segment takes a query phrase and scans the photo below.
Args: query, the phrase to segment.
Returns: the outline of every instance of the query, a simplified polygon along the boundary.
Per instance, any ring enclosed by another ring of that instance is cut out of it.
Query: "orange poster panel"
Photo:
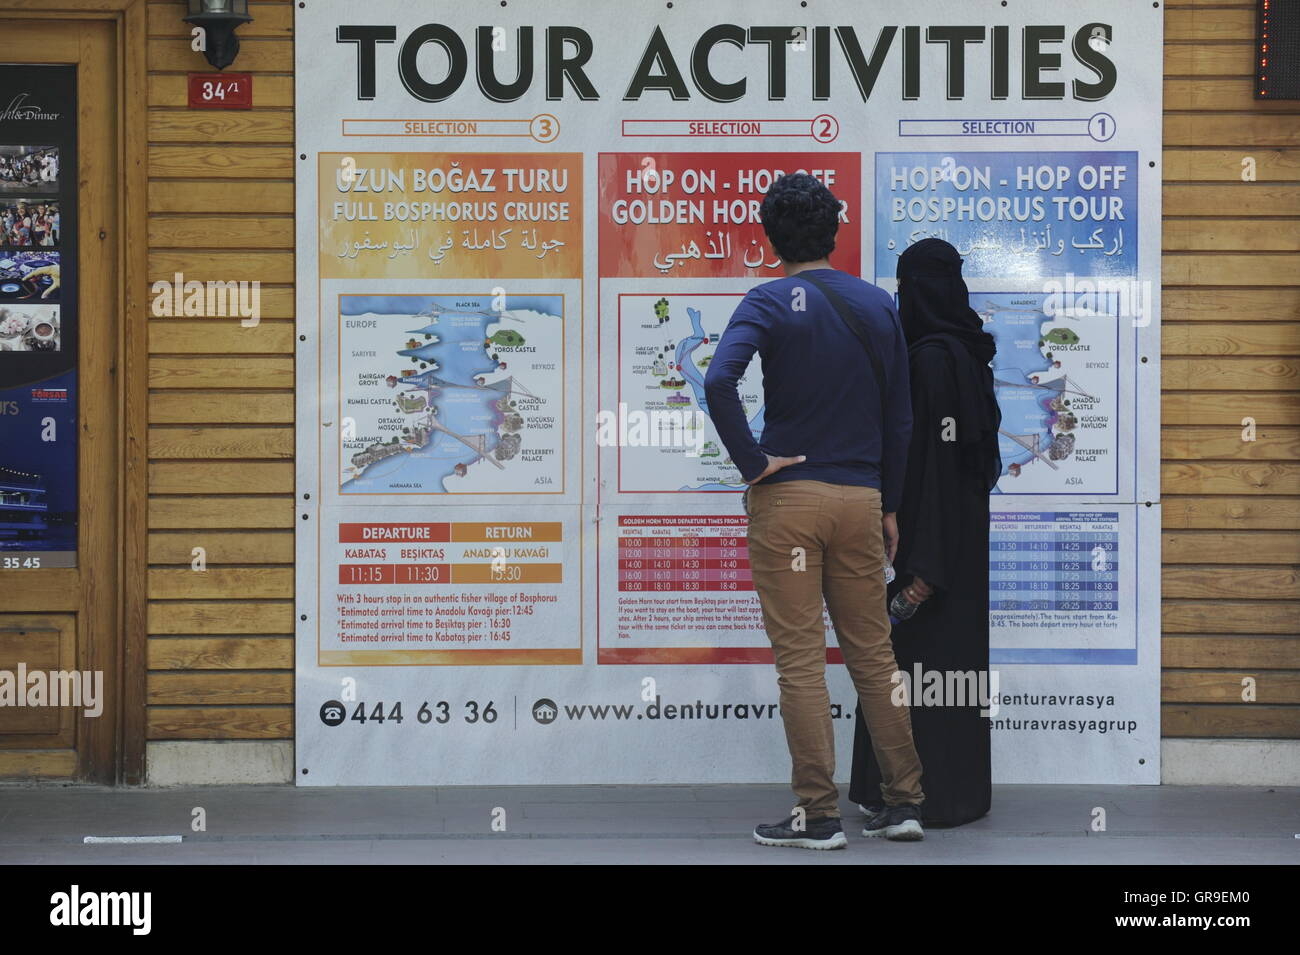
[[[580,153],[455,153],[323,152],[319,154],[319,259],[321,279],[468,278],[576,278],[582,275],[582,157]]]

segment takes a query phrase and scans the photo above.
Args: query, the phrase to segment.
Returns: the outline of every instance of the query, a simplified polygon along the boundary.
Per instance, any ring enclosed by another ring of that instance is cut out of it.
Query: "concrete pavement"
[[[572,863],[623,864],[696,863],[777,864],[1295,864],[1300,861],[1300,788],[996,785],[993,812],[983,820],[952,830],[928,829],[924,843],[896,844],[861,838],[860,812],[843,800],[848,850],[827,852],[759,847],[749,837],[754,824],[783,818],[792,802],[788,788],[774,785],[383,788],[306,788],[271,786],[120,789],[85,786],[0,786],[0,864],[101,864]],[[84,843],[87,836],[115,838],[181,836],[180,844]],[[1104,832],[1093,829],[1098,810],[1104,810]],[[204,819],[204,831],[191,828],[196,817]]]

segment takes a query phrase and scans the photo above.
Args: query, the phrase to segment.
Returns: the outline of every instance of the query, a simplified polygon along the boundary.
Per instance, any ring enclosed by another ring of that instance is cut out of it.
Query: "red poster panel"
[[[766,243],[759,215],[762,198],[774,180],[787,172],[808,172],[823,181],[842,202],[841,225],[831,264],[847,273],[861,275],[861,161],[859,153],[602,153],[599,157],[599,200],[600,276],[605,277],[669,276],[674,277],[771,277],[780,274],[774,253]]]

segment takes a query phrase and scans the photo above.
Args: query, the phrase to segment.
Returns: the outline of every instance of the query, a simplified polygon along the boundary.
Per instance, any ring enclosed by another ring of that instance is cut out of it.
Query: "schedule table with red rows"
[[[618,590],[648,592],[753,591],[753,586],[747,551],[744,517],[628,517],[619,518],[618,555]]]

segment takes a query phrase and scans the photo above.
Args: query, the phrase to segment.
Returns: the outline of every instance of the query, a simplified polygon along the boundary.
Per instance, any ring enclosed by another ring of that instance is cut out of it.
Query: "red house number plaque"
[[[227,109],[247,109],[252,107],[252,75],[247,73],[189,73],[188,78],[188,104],[190,108]]]

